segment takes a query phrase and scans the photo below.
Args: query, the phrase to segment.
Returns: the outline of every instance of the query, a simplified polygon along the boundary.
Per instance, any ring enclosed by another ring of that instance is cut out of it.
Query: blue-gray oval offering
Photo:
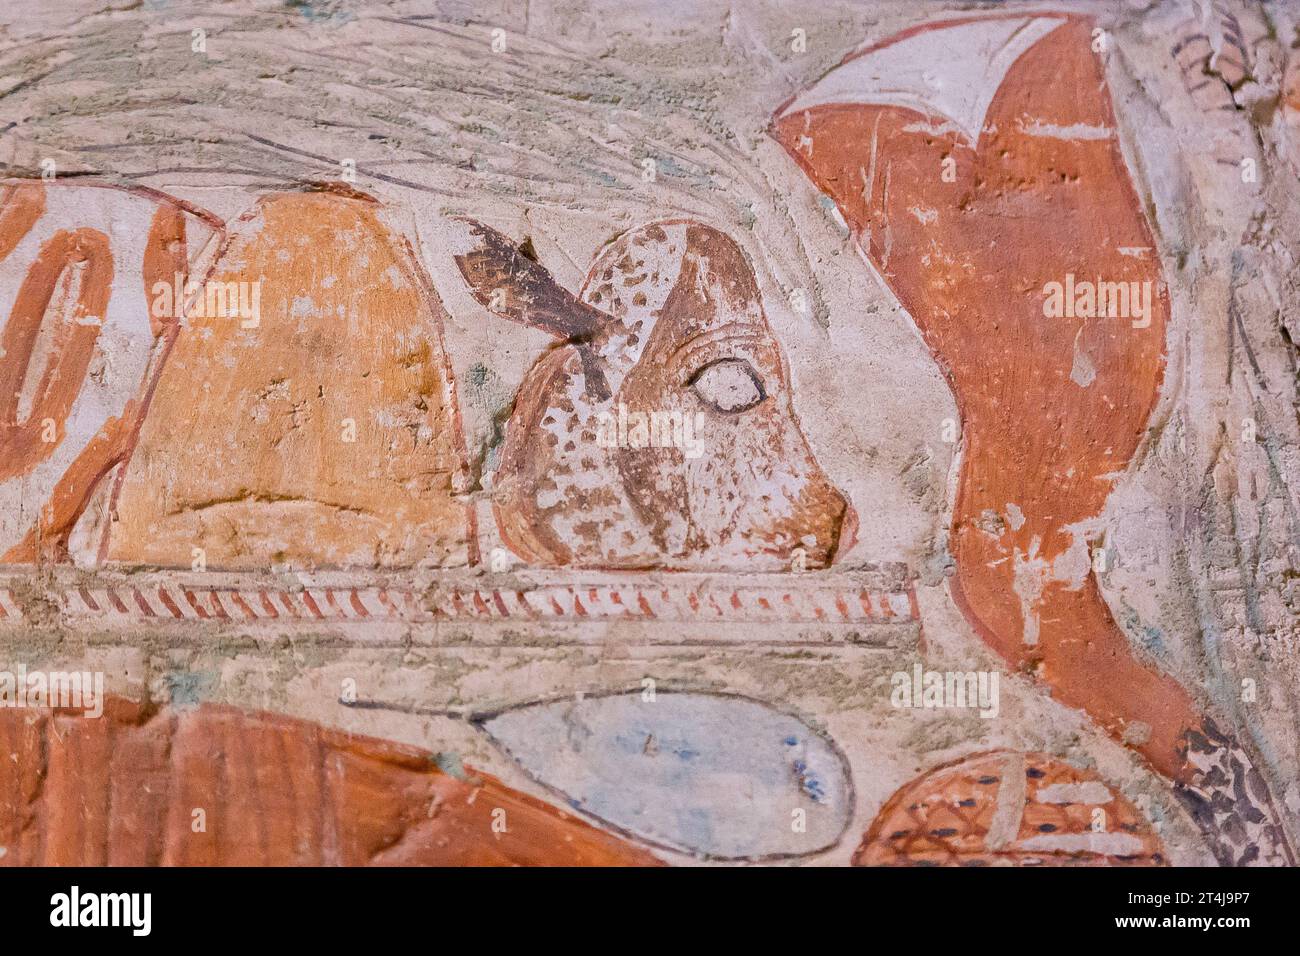
[[[755,701],[730,695],[663,691],[654,694],[630,693],[527,704],[481,720],[481,727],[538,782],[561,794],[571,806],[649,843],[713,859],[751,859],[800,856],[834,845],[847,827],[853,802],[847,762],[831,741],[797,718]]]

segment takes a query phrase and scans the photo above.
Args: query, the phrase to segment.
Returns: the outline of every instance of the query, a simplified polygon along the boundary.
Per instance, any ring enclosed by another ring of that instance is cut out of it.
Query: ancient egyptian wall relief
[[[156,371],[177,332],[176,312],[156,316],[150,306],[153,284],[188,280],[193,262],[189,252],[202,250],[219,224],[213,217],[148,191],[12,181],[6,184],[0,222],[7,315],[3,336],[5,497],[2,544],[6,562],[36,561],[44,552],[56,559],[66,556],[71,532],[98,488],[115,484],[113,475],[131,456]]]
[[[1086,708],[1112,733],[1143,752],[1161,772],[1189,786],[1182,792],[1200,814],[1215,815],[1212,787],[1239,800],[1237,853],[1289,854],[1266,796],[1243,786],[1251,767],[1173,681],[1137,660],[1095,582],[1089,527],[1144,438],[1163,375],[1169,304],[1152,237],[1114,133],[1115,116],[1091,42],[1092,22],[1077,17],[1010,17],[940,23],[857,53],[778,112],[773,132],[844,211],[868,259],[892,287],[949,374],[962,412],[966,439],[952,525],[955,598],[978,631],[1017,669],[1033,671],[1054,687],[1061,700]],[[944,36],[973,55],[943,63],[950,75],[926,81],[924,64],[935,63]],[[952,174],[935,189],[933,171],[946,165]],[[1248,833],[1247,823],[1266,825],[1273,834]]]
[[[266,9],[199,52],[175,9],[115,16],[104,42],[139,42],[152,69],[185,66],[200,111],[167,133],[162,102],[115,120],[111,102],[55,113],[43,98],[81,80],[55,71],[0,109],[10,143],[0,211],[0,698],[0,750],[19,770],[0,779],[0,859],[9,864],[1164,865],[1293,864],[1300,796],[1294,698],[1297,428],[1291,322],[1296,118],[1289,13],[1245,3],[1201,9],[837,7],[811,14],[795,34],[780,3],[719,10],[721,35],[654,12],[648,40],[630,13],[600,8],[618,55],[596,58],[600,38],[553,10],[496,52],[485,23],[361,5],[309,20]],[[268,93],[258,46],[273,27],[299,39],[290,80]],[[90,699],[49,701],[51,676],[75,674]],[[276,114],[280,128],[249,122],[251,103]]]
[[[565,292],[500,235],[475,225],[476,248],[456,259],[479,300],[500,314],[538,327],[568,343],[529,370],[511,420],[498,474],[497,519],[510,550],[533,563],[558,566],[786,571],[797,548],[811,567],[826,567],[855,521],[845,500],[821,471],[794,416],[783,355],[766,321],[752,268],[733,239],[703,223],[681,220],[653,223],[622,234],[602,251],[585,275],[580,300]]]

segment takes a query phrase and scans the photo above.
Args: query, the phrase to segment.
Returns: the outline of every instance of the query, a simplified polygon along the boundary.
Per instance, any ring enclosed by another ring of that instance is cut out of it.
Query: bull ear
[[[504,235],[489,227],[473,220],[457,220],[468,227],[470,236],[468,251],[455,255],[455,260],[475,299],[494,314],[541,330],[566,340],[588,341],[615,321],[612,317],[581,300],[560,286],[546,270],[527,256]]]

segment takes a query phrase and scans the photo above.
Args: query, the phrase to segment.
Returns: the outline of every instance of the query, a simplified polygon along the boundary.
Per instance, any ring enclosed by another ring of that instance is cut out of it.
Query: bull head
[[[469,242],[456,261],[476,299],[495,314],[547,332],[560,341],[531,368],[518,392],[497,471],[494,498],[498,523],[505,544],[526,560],[550,566],[700,570],[784,570],[804,560],[810,568],[828,565],[855,528],[854,513],[817,464],[793,412],[784,357],[766,321],[752,267],[736,243],[720,231],[691,220],[654,222],[619,236],[597,255],[577,296],[561,288],[548,273],[501,234],[479,223],[468,222]]]

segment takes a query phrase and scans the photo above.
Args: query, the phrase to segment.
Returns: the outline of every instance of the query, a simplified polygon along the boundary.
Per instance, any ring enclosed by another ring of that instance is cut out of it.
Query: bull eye
[[[728,413],[737,413],[749,410],[766,398],[766,392],[761,378],[748,361],[738,358],[724,358],[704,366],[693,375],[689,383],[699,398],[719,412]]]

